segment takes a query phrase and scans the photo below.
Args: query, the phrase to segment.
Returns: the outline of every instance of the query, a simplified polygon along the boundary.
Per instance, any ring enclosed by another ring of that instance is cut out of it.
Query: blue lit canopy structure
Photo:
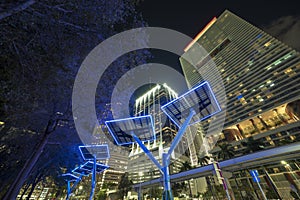
[[[155,140],[155,134],[153,122],[152,117],[151,115],[147,115],[145,116],[129,118],[128,118],[117,120],[106,121],[106,127],[107,125],[109,131],[113,137],[117,145],[126,145],[137,142],[136,141],[132,136],[131,134],[134,130],[134,134],[142,141],[148,141]]]
[[[167,153],[162,153],[162,165],[157,161],[153,155],[144,144],[143,141],[151,140],[155,139],[155,135],[154,126],[152,122],[152,118],[150,115],[131,118],[107,121],[106,124],[111,134],[118,145],[130,144],[136,142],[141,148],[152,162],[157,166],[163,176],[164,187],[163,200],[173,200],[170,183],[169,167],[170,161],[170,156],[180,141],[184,133],[188,126],[208,118],[220,111],[220,107],[208,83],[209,82],[204,82],[199,85],[176,99],[168,103],[161,108],[164,112],[179,128],[179,129]]]
[[[110,158],[109,152],[109,148],[107,144],[103,144],[105,145],[95,145],[79,146],[79,150],[84,160],[94,160],[94,156],[97,159],[106,159]]]
[[[69,173],[65,173],[67,174],[63,174],[61,175],[67,183],[67,195],[66,200],[68,200],[70,197],[72,191],[80,181],[82,177],[82,175],[79,176],[81,177],[74,176],[76,175]],[[71,182],[74,182],[72,188],[71,186]]]
[[[60,175],[63,177],[65,181],[70,181],[71,182],[78,181],[80,178],[70,173],[68,173]]]
[[[80,177],[85,176],[89,176],[87,175],[92,174],[91,187],[90,200],[92,200],[94,195],[96,183],[96,173],[100,173],[109,168],[109,166],[102,164],[96,162],[96,159],[106,159],[110,158],[108,145],[88,145],[86,146],[79,146],[79,149],[82,156],[84,160],[87,160],[87,162],[72,170],[73,174],[74,173],[80,174]],[[68,195],[67,200],[69,197],[70,193],[74,187],[70,188],[70,184],[68,181]]]
[[[82,175],[87,176],[93,172],[93,170],[94,162],[90,161],[87,161],[87,162],[72,170],[73,173],[81,174]],[[98,163],[96,163],[96,167],[95,169],[97,173],[100,173],[109,168],[109,166]]]
[[[161,107],[162,111],[179,127],[181,127],[189,114],[191,109],[195,111],[196,113],[192,118],[189,125],[202,121],[210,117],[220,111],[222,111],[215,97],[209,84],[205,81],[196,87],[190,90],[176,99],[168,103]]]

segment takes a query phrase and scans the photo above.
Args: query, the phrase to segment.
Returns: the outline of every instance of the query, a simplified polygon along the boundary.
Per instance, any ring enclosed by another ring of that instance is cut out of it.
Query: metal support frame
[[[80,175],[80,176],[73,184],[71,188],[71,182],[73,181],[68,180],[67,183],[67,193],[66,200],[69,200],[70,197],[72,192],[80,181],[81,181],[83,175]]]
[[[164,189],[163,196],[163,200],[173,200],[173,197],[170,182],[169,166],[170,162],[170,158],[172,153],[180,141],[188,126],[192,118],[196,113],[192,108],[187,118],[185,120],[183,124],[180,128],[173,141],[167,153],[163,153],[162,158],[162,165],[157,161],[153,155],[143,143],[134,133],[135,132],[131,131],[131,135],[141,148],[148,157],[159,169],[163,176],[163,183]]]
[[[227,199],[230,200],[231,200],[231,198],[228,188],[227,183],[224,177],[223,176],[222,171],[219,165],[219,162],[215,161],[212,157],[212,162],[217,178],[217,179],[221,180],[220,184],[222,184],[224,189],[226,193]]]
[[[66,200],[69,200],[71,192],[70,183],[70,181],[67,181],[67,195]]]

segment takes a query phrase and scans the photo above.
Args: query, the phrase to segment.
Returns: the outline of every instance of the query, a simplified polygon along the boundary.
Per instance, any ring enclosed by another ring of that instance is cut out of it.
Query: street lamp
[[[160,171],[163,177],[164,191],[163,200],[168,200],[173,199],[170,183],[169,167],[171,155],[183,136],[188,126],[204,120],[221,111],[220,107],[209,85],[206,81],[170,102],[161,107],[162,111],[179,127],[179,129],[167,152],[162,152],[162,165],[157,161],[153,155],[144,144],[143,141],[155,140],[155,134],[154,127],[151,115],[107,121],[105,122],[110,133],[118,145],[124,145],[133,143],[137,143],[148,157],[157,167]]]

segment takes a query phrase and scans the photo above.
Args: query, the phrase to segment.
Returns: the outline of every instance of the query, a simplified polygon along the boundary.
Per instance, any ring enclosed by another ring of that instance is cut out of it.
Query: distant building
[[[155,127],[156,139],[152,142],[148,142],[145,144],[159,162],[161,162],[162,152],[167,151],[179,128],[161,111],[160,107],[178,97],[177,93],[165,84],[157,84],[147,91],[146,93],[135,100],[134,111],[134,116],[152,115]],[[137,144],[133,144],[130,151],[128,167],[129,176],[134,183],[160,177],[161,175],[157,168],[147,157]],[[180,167],[182,166],[182,162],[186,161],[191,162],[190,157],[195,159],[195,148],[192,141],[184,137],[175,150],[174,154],[172,155],[171,162],[170,173],[174,173],[179,172]]]

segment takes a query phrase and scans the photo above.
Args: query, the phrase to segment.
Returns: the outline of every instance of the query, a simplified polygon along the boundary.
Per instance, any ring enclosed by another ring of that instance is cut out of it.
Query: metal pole
[[[93,200],[94,190],[95,192],[96,177],[96,156],[94,155],[93,169],[92,174],[92,185],[91,185],[92,187],[89,200]]]
[[[162,172],[162,167],[158,161],[157,161],[153,155],[142,142],[134,133],[132,130],[130,134],[131,134],[131,135],[135,140],[144,152],[153,163],[158,167],[161,172]]]
[[[66,200],[70,200],[69,199],[71,192],[70,185],[70,181],[67,181],[67,195]]]
[[[163,175],[163,181],[164,187],[163,200],[172,200],[173,198],[171,188],[170,182],[169,167],[169,161],[168,156],[170,156],[166,153],[163,153],[162,157],[163,161],[163,169],[162,167]]]
[[[282,200],[282,199],[278,190],[278,189],[273,180],[267,171],[268,170],[264,167],[263,166],[263,170],[266,176],[266,178],[270,183],[273,190],[276,194],[278,198],[278,199]]]
[[[254,176],[258,185],[259,188],[263,196],[264,200],[267,200],[267,198],[259,182],[259,181],[256,176]]]
[[[163,200],[173,200],[173,198],[170,184],[169,165],[171,155],[174,150],[180,141],[192,118],[196,113],[193,109],[191,109],[189,115],[183,124],[180,128],[173,141],[168,152],[169,153],[163,153],[162,157],[163,161],[162,166],[160,164],[155,158],[152,154],[142,142],[134,133],[135,132],[131,131],[131,135],[135,140],[144,152],[153,163],[159,168],[161,173],[162,173],[164,182],[164,189]]]
[[[222,182],[221,182],[223,185],[224,191],[225,189],[226,195],[228,200],[231,200],[231,198],[228,188],[225,178],[223,176],[222,171],[220,167],[218,162],[217,161],[213,161],[213,163],[216,173],[218,179],[220,178]]]
[[[79,178],[75,181],[75,184],[74,182],[70,190],[72,192],[81,180],[83,175],[82,173]]]

